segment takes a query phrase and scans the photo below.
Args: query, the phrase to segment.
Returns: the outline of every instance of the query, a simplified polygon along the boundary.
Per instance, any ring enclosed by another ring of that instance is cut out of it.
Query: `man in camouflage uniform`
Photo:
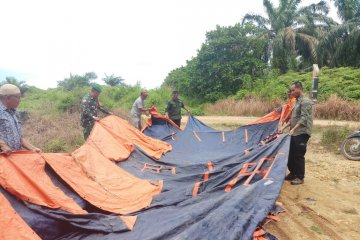
[[[98,97],[100,94],[102,90],[100,85],[98,84],[93,84],[90,93],[84,96],[81,103],[81,125],[83,128],[84,139],[86,140],[90,134],[96,120],[97,121],[101,119],[97,116],[98,110],[106,114],[112,114],[112,113],[108,111],[99,104]]]
[[[169,101],[165,110],[166,114],[166,117],[170,118],[174,123],[180,127],[181,123],[181,117],[182,119],[181,112],[181,108],[184,108],[187,112],[189,115],[190,111],[187,109],[186,109],[182,101],[178,98],[179,94],[178,91],[173,91],[172,95],[172,99]]]

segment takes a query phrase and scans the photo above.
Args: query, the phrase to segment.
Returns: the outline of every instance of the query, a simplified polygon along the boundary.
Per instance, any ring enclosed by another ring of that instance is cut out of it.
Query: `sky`
[[[6,76],[12,76],[30,85],[45,89],[55,87],[57,82],[74,74],[82,75],[87,72],[95,72],[98,77],[97,82],[102,83],[101,79],[106,75],[122,76],[126,84],[134,85],[138,82],[145,88],[152,89],[160,86],[170,71],[186,64],[186,60],[193,58],[204,41],[206,32],[216,29],[216,25],[229,26],[240,22],[243,16],[248,13],[264,15],[262,0],[133,0],[51,0],[0,0],[0,28],[2,33],[0,39],[0,81],[4,81]],[[302,6],[318,2],[313,0],[304,0]],[[336,19],[336,11],[332,5],[330,16]],[[276,0],[272,1],[277,4]]]

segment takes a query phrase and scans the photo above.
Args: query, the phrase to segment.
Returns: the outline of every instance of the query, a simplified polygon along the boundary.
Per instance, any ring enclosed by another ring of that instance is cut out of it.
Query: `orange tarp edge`
[[[150,183],[149,181],[140,179],[128,173],[103,156],[96,148],[89,144],[86,144],[73,152],[72,156],[61,154],[42,154],[47,162],[63,180],[69,184],[81,197],[101,209],[111,212],[121,214],[125,214],[137,211],[151,204],[153,196],[161,192],[162,185],[160,183],[157,185]]]
[[[291,98],[288,103],[284,104],[283,103],[282,110],[280,118],[280,122],[286,122],[290,120],[291,114],[295,104],[296,100],[296,98]]]
[[[127,159],[133,150],[133,143],[137,146],[149,156],[155,159],[159,159],[164,154],[172,149],[171,145],[165,142],[148,137],[134,127],[128,122],[116,116],[111,115],[96,122],[96,123],[86,144],[90,144],[97,148],[101,153],[109,159],[117,161],[121,161]]]
[[[291,98],[287,103],[283,104],[281,109],[281,113],[275,110],[264,116],[246,125],[252,125],[262,123],[271,122],[280,119],[280,122],[286,122],[290,119],[292,111],[296,101],[296,98]]]
[[[31,152],[24,151],[14,153],[9,156],[5,156],[4,154],[0,154],[0,185],[4,187],[9,192],[24,201],[43,206],[56,209],[61,209],[76,214],[81,214],[86,213],[75,201],[64,194],[60,189],[55,186],[45,172],[45,161],[40,154],[36,154]]]
[[[153,105],[149,108],[150,112],[150,115],[156,117],[154,118],[162,119],[167,121],[172,125],[181,131],[182,131],[180,127],[179,127],[170,119],[163,115],[159,113],[154,105]],[[147,127],[152,126],[152,119],[150,116],[147,121],[144,125],[143,129],[141,131],[143,132]]]
[[[0,240],[14,240],[18,239],[25,240],[41,240],[41,238],[33,231],[13,208],[9,202],[1,192],[0,193],[0,231]]]
[[[279,119],[281,114],[275,110],[272,112],[271,112],[263,117],[260,118],[246,125],[251,125],[263,123],[271,122]]]

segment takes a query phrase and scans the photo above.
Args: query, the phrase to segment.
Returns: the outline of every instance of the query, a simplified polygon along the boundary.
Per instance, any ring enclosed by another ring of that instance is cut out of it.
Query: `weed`
[[[320,227],[316,226],[311,226],[310,229],[315,232],[319,234],[322,234],[322,231]]]

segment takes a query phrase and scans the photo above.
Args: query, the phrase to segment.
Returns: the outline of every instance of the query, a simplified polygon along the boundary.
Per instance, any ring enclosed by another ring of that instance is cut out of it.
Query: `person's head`
[[[303,87],[301,82],[297,81],[293,83],[290,89],[291,93],[291,97],[292,96],[296,98],[300,97],[303,93]]]
[[[177,100],[179,95],[179,92],[177,91],[173,91],[172,94],[172,98],[175,100]]]
[[[142,89],[140,95],[143,100],[147,100],[146,99],[148,95],[148,92],[147,91],[143,89],[143,91]]]
[[[21,94],[20,90],[17,86],[10,84],[5,84],[0,87],[0,98],[2,103],[9,109],[16,109],[20,103],[21,98]]]
[[[91,89],[91,93],[90,91],[91,96],[97,98],[100,94],[102,91],[102,89],[100,85],[98,84],[92,84]]]

